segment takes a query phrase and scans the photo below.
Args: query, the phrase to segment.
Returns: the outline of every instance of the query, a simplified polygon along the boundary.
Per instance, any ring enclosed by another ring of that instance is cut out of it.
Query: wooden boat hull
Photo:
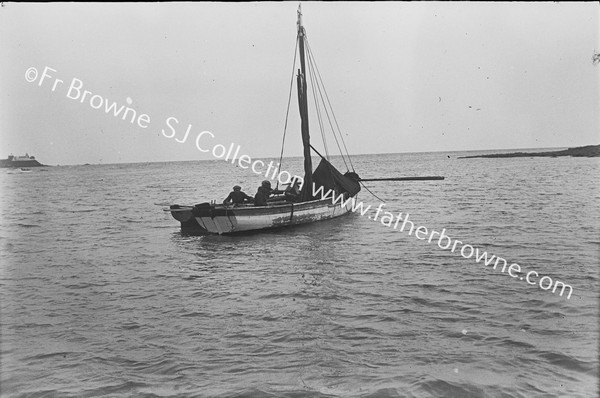
[[[331,219],[344,215],[351,211],[351,205],[332,204],[331,199],[323,199],[300,203],[292,203],[288,202],[263,206],[244,205],[235,207],[231,206],[204,204],[196,205],[191,212],[199,227],[210,233],[219,234],[224,234],[277,228]],[[189,221],[185,212],[180,212],[179,216],[186,219],[189,227]],[[185,223],[180,220],[183,228]]]

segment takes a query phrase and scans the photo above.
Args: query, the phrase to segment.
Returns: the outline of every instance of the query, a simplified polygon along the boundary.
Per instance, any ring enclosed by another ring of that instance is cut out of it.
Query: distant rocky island
[[[571,148],[564,150],[548,152],[538,152],[530,153],[522,152],[499,154],[495,154],[481,155],[458,157],[459,159],[472,158],[501,158],[524,157],[557,157],[561,156],[584,157],[600,157],[600,145],[589,145],[587,146]]]
[[[0,159],[0,168],[12,168],[33,167],[46,167],[37,161],[34,156],[31,156],[25,153],[25,156],[15,156],[11,155],[6,159]]]

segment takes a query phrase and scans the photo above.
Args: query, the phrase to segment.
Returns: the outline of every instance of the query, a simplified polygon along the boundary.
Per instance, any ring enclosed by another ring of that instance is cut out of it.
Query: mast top
[[[297,24],[299,32],[300,31],[302,31],[302,16],[301,5],[300,3],[297,11],[298,19]]]

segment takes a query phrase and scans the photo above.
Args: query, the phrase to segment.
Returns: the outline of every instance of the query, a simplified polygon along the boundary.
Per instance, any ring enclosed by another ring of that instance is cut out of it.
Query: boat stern
[[[180,222],[182,231],[188,231],[207,232],[207,230],[200,225],[197,221],[193,213],[194,207],[190,206],[181,206],[176,204],[169,206],[171,207],[165,211],[170,211],[173,218]]]

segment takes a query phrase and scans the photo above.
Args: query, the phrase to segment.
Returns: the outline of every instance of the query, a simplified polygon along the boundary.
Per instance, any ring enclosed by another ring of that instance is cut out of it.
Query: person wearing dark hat
[[[271,188],[271,184],[269,180],[264,180],[261,185],[258,189],[256,194],[254,198],[254,206],[266,206],[268,199],[271,194],[283,193],[283,191],[278,190],[274,190]]]
[[[285,196],[285,200],[289,202],[298,202],[300,198],[301,191],[300,190],[300,183],[296,178],[285,190],[284,192]]]
[[[245,203],[246,201],[251,202],[253,201],[253,198],[245,193],[241,191],[241,186],[237,185],[233,187],[233,190],[223,202],[223,204],[228,204],[231,202],[235,205],[237,205]]]

